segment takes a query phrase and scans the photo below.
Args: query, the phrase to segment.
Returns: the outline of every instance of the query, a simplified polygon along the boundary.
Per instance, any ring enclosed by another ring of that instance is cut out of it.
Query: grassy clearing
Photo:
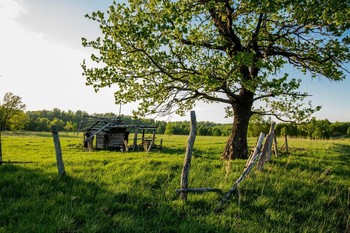
[[[53,141],[50,134],[18,133],[3,134],[3,160],[20,161],[29,163],[3,164],[0,168],[0,232],[187,232],[349,232],[350,192],[350,139],[331,141],[290,140],[291,153],[272,160],[262,172],[254,171],[240,186],[231,203],[224,209],[219,208],[218,202],[222,196],[214,193],[199,195],[190,195],[187,203],[181,202],[175,191],[179,184],[187,136],[161,136],[164,141],[165,150],[146,153],[126,153],[107,151],[83,152],[81,142],[81,136],[60,134],[62,149],[67,175],[61,179],[57,173]],[[197,137],[190,175],[190,186],[195,187],[216,187],[227,190],[241,174],[245,161],[241,160],[233,161],[229,170],[227,163],[219,160],[226,138],[220,137]],[[251,139],[249,144],[254,145],[255,139]]]

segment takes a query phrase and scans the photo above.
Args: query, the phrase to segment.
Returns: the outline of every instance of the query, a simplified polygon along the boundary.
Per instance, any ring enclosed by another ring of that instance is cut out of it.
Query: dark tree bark
[[[230,136],[228,140],[223,154],[222,159],[248,159],[248,147],[247,138],[248,126],[250,118],[252,114],[251,108],[253,103],[247,102],[238,104],[232,106],[234,114],[233,125]]]

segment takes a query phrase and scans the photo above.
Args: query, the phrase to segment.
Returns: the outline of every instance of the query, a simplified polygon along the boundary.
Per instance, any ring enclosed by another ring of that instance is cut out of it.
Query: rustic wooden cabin
[[[138,148],[142,148],[146,151],[149,151],[154,145],[156,129],[157,127],[153,126],[133,125],[128,125],[121,122],[120,118],[113,118],[99,117],[84,115],[79,125],[78,132],[84,132],[84,147],[87,148],[89,143],[92,143],[92,147],[96,149],[104,149],[126,151],[130,149],[135,151],[140,149]],[[130,132],[134,133],[133,143],[129,145],[129,136]],[[146,131],[151,131],[152,135],[150,138],[145,136]],[[142,137],[138,138],[139,133],[141,133]]]

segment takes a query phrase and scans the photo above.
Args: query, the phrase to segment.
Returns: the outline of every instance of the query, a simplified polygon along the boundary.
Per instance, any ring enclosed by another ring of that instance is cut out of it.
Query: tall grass
[[[53,141],[50,134],[18,133],[8,133],[3,135],[3,161],[22,162],[27,163],[7,163],[0,166],[0,232],[349,232],[350,184],[350,140],[317,141],[290,139],[291,153],[275,158],[261,172],[254,170],[242,183],[228,206],[221,208],[218,204],[222,197],[214,192],[198,195],[190,194],[187,203],[181,201],[175,191],[179,186],[187,136],[159,136],[164,139],[162,151],[124,153],[112,151],[101,151],[87,152],[82,149],[82,136],[60,134],[63,157],[67,175],[61,178],[57,171]],[[226,137],[196,137],[189,183],[190,187],[210,187],[221,188],[226,191],[240,175],[244,167],[245,160],[233,160],[228,169],[228,163],[220,160]],[[254,145],[256,139],[250,139],[250,145]]]

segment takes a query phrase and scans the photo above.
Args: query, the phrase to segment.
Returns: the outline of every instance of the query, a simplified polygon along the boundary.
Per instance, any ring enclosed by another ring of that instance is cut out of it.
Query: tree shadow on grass
[[[233,202],[239,202],[240,209],[244,210],[239,213],[240,219],[246,219],[250,217],[253,228],[255,223],[259,223],[261,231],[274,232],[276,228],[280,232],[346,232],[347,227],[348,209],[346,205],[348,194],[348,184],[339,183],[339,180],[349,180],[349,173],[339,172],[337,161],[326,169],[319,168],[320,163],[312,165],[312,161],[304,165],[305,161],[293,160],[286,165],[286,161],[282,161],[275,159],[270,165],[272,169],[268,169],[258,172],[252,173],[248,179],[242,183],[242,187],[239,192],[235,194]]]
[[[228,230],[203,220],[205,214],[199,211],[195,212],[181,205],[172,205],[173,199],[164,196],[164,183],[152,188],[153,192],[143,190],[135,185],[134,189],[116,192],[110,190],[107,184],[90,182],[68,175],[61,177],[54,173],[46,173],[38,169],[29,169],[22,166],[12,165],[0,166],[0,172],[3,176],[0,180],[0,232],[224,232]],[[209,209],[208,205],[204,209]]]
[[[203,158],[213,160],[220,160],[220,158],[221,154],[219,154],[214,151],[211,151],[196,149],[197,148],[193,149],[192,156],[196,158]],[[184,157],[186,153],[186,148],[180,149],[182,148],[165,148],[167,147],[163,148],[161,152],[165,154],[172,155],[182,156]]]
[[[185,146],[184,148],[177,148],[163,147],[161,151],[162,153],[172,155],[185,155],[186,150]]]

